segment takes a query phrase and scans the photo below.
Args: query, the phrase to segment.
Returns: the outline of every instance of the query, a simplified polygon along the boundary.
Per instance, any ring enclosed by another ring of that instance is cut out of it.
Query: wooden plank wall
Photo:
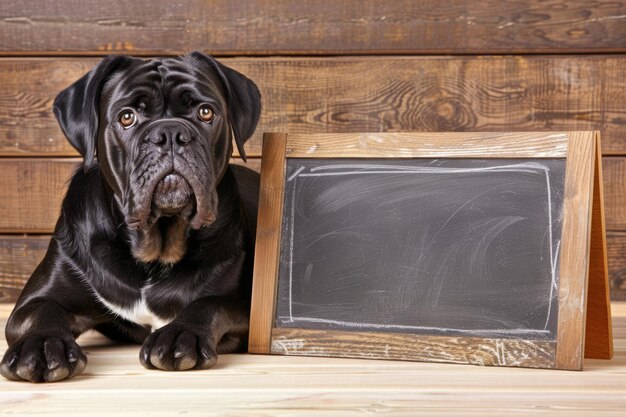
[[[357,0],[328,3],[305,0],[229,0],[172,2],[164,0],[107,1],[39,0],[34,1],[2,0],[0,10],[0,301],[13,301],[46,249],[69,175],[80,161],[58,129],[50,108],[56,94],[89,69],[106,53],[126,53],[143,56],[176,55],[196,49],[210,53],[257,81],[263,95],[264,109],[259,129],[248,145],[252,167],[259,167],[261,133],[267,131],[296,133],[412,130],[439,131],[566,130],[597,129],[602,130],[610,273],[613,299],[626,299],[626,50],[626,1],[555,1],[445,0],[434,2]]]

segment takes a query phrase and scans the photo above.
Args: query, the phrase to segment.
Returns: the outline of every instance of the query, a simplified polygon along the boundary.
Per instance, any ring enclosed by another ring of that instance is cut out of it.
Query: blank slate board
[[[539,340],[556,340],[558,301],[558,253],[560,241],[565,159],[506,160],[452,159],[373,160],[347,159],[322,160],[295,158],[287,161],[276,318],[276,327],[401,332],[421,334],[515,338],[522,336]]]
[[[260,353],[440,361],[493,365],[581,369],[583,346],[596,138],[592,131],[583,133],[461,134],[266,135],[263,154],[262,186],[251,321],[250,351]]]

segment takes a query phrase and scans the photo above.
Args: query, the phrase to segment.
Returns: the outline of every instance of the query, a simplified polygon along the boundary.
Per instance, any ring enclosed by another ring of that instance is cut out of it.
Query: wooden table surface
[[[551,415],[596,417],[602,415],[626,416],[626,303],[613,303],[613,320],[616,354],[612,361],[586,360],[583,372],[483,367],[463,365],[364,360],[247,355],[222,355],[214,370],[173,373],[145,370],[138,361],[139,346],[117,346],[94,334],[83,335],[79,340],[87,354],[89,362],[85,373],[71,381],[38,385],[0,380],[0,414],[23,415],[68,415],[93,416],[127,415],[139,416],[169,415],[286,416],[290,415],[401,416],[435,415],[440,416]],[[3,329],[12,306],[0,304],[0,325]],[[6,350],[6,342],[3,338],[0,342],[0,353]]]

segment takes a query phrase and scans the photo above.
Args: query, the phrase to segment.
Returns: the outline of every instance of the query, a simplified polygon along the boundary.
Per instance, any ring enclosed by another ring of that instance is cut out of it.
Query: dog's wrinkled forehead
[[[127,107],[140,108],[151,113],[156,117],[159,113],[184,111],[186,107],[199,103],[209,103],[219,111],[226,111],[226,92],[223,85],[218,76],[192,57],[187,57],[160,59],[146,61],[138,60],[130,67],[113,75],[106,83],[103,89],[102,97],[108,105],[107,110],[111,112],[110,117],[115,117],[120,108]]]

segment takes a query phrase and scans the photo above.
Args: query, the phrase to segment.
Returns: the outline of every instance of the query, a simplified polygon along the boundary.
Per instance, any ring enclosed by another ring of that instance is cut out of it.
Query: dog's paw
[[[140,354],[140,361],[145,368],[152,369],[158,369],[170,371],[178,371],[194,369],[208,369],[217,363],[217,354],[215,348],[215,344],[209,336],[184,325],[173,322],[153,333],[144,341]]]
[[[87,358],[72,337],[66,338],[51,336],[25,335],[14,343],[6,352],[0,363],[0,374],[8,379],[18,381],[22,380],[34,382],[53,382],[75,377],[84,371],[87,363]]]

